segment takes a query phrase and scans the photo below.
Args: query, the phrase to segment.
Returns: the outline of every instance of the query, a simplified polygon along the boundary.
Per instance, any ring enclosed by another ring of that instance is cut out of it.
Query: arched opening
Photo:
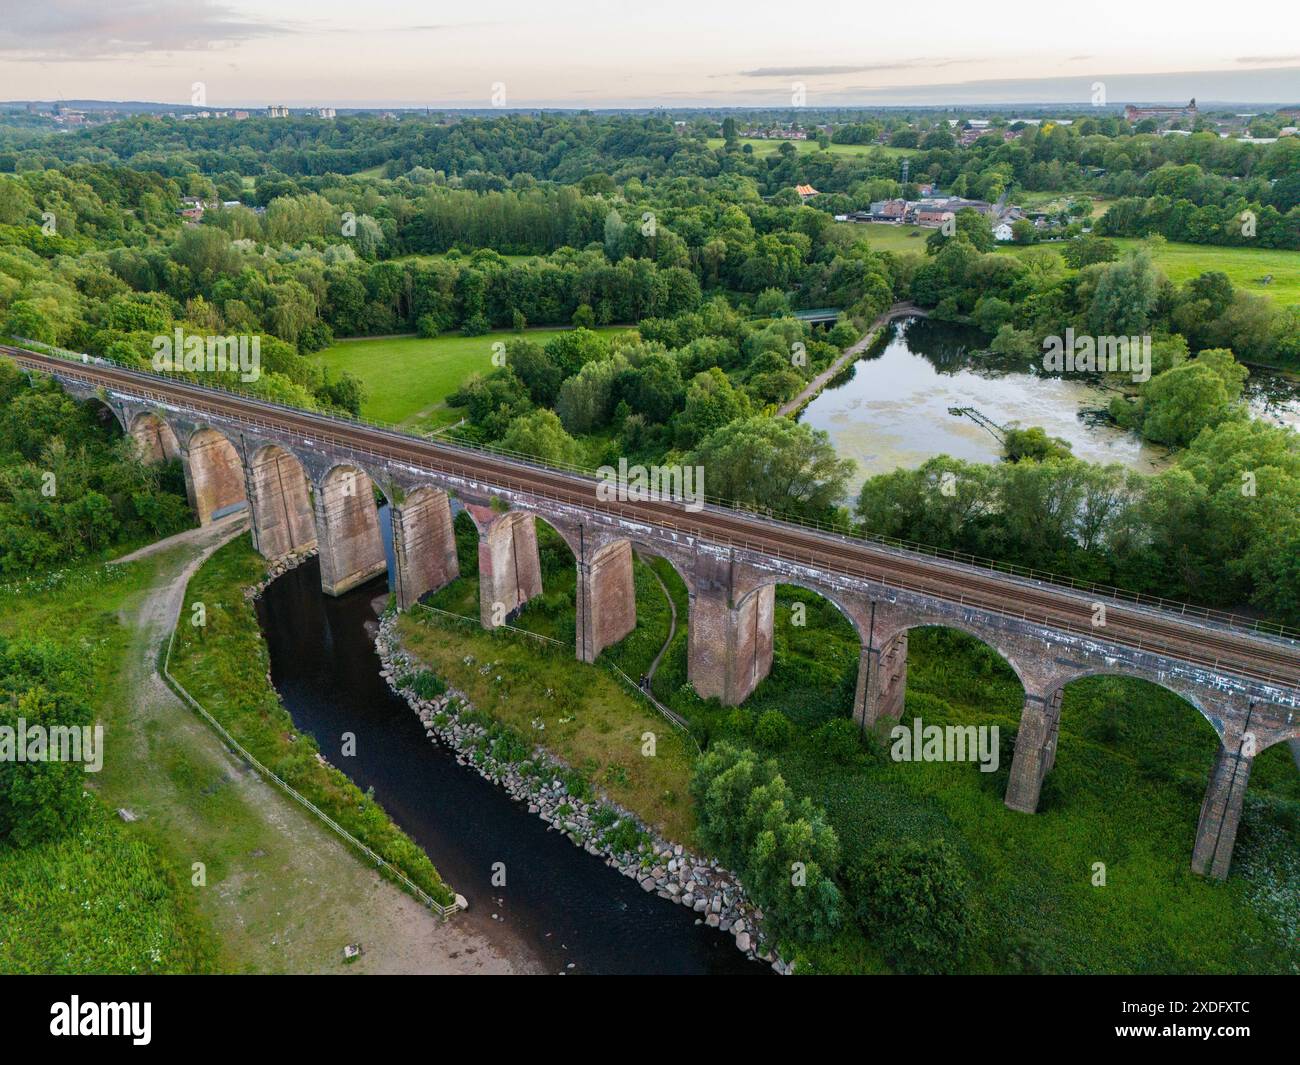
[[[180,457],[180,447],[176,436],[170,425],[154,412],[144,412],[137,415],[131,423],[130,435],[135,442],[139,456],[144,463],[152,465],[164,463]]]
[[[201,525],[205,525],[247,506],[243,468],[236,448],[223,434],[213,428],[200,428],[190,437],[186,451],[186,485],[190,500]]]
[[[453,515],[452,526],[457,576],[443,586],[423,598],[422,602],[434,609],[463,617],[478,617],[480,604],[479,581],[479,550],[480,532],[475,520],[459,501],[452,500],[451,507]]]
[[[112,439],[119,439],[126,434],[126,428],[118,411],[96,396],[90,396],[83,401],[83,408],[94,427]]]
[[[623,620],[632,624],[621,638],[605,644],[598,653],[640,686],[665,703],[686,683],[687,669],[689,594],[686,582],[672,561],[649,545],[633,541],[618,541],[605,547],[605,551],[624,550],[630,553],[631,611]]]
[[[1295,836],[1293,823],[1280,812],[1300,799],[1300,777],[1285,741],[1260,750],[1249,728],[1249,712],[1214,723],[1197,699],[1135,676],[1101,671],[1076,676],[1060,687],[1060,724],[1055,763],[1043,781],[1039,810],[1086,816],[1093,839],[1103,841],[1113,867],[1158,868],[1171,878],[1185,869],[1190,852],[1195,871],[1224,878],[1234,863],[1243,861],[1266,880],[1287,875],[1278,862],[1277,840]],[[1247,791],[1259,801],[1245,803]]]
[[[333,467],[322,480],[315,494],[314,505],[323,590],[329,595],[340,595],[387,571],[388,564],[384,538],[381,531],[377,494],[371,478],[358,467],[345,464]]]
[[[248,479],[253,517],[254,548],[270,560],[292,552],[308,550],[316,545],[317,539],[310,486],[305,470],[297,458],[285,449],[276,445],[265,445],[253,455],[249,463]]]
[[[1025,686],[1014,664],[977,633],[953,625],[916,625],[906,630],[907,684],[909,692],[923,692],[952,706],[989,716],[1001,717],[1015,725],[1024,704]]]
[[[467,507],[456,501],[452,523],[457,576],[425,600],[429,606],[465,617],[477,615],[484,628],[492,629],[507,625],[530,631],[569,646],[574,646],[576,623],[576,562],[574,552],[564,536],[550,524],[525,510],[498,512],[482,506]]]
[[[801,731],[813,731],[831,719],[852,717],[862,658],[863,638],[850,614],[825,594],[806,586],[781,583],[772,587],[770,668],[742,705],[756,719],[769,710],[780,711]],[[739,611],[764,590],[758,588],[738,604]]]
[[[1015,664],[978,633],[943,623],[875,630],[862,692],[861,725],[874,733],[890,761],[906,766],[906,773],[927,788],[950,790],[959,796],[974,784],[991,799],[1015,807],[1014,774],[1016,741],[1030,712],[1038,712]]]
[[[528,596],[510,616],[510,624],[570,646],[574,645],[576,637],[576,601],[577,563],[574,551],[563,535],[551,524],[540,518],[520,512],[514,538],[518,547],[515,561],[521,575],[527,565],[526,552],[526,538],[518,535],[529,523],[533,526],[540,579],[540,593]]]

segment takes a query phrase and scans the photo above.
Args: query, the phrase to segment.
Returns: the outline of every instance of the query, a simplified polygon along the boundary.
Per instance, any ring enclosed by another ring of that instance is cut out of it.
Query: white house
[[[1007,242],[1012,240],[1014,235],[1011,223],[1003,221],[997,224],[994,228],[994,235],[996,240],[1000,242]]]

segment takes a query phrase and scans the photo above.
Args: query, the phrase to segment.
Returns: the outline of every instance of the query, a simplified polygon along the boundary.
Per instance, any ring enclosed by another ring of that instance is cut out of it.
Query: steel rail
[[[485,488],[520,492],[537,499],[600,512],[700,540],[943,600],[957,606],[1044,626],[1104,644],[1163,655],[1201,668],[1300,691],[1300,641],[1237,627],[1214,616],[1121,600],[1108,602],[1104,627],[1093,626],[1094,604],[1083,590],[793,523],[712,503],[695,512],[662,500],[628,501],[600,499],[593,478],[493,452],[429,439],[126,368],[87,357],[81,361],[0,345],[0,350],[26,369],[69,378],[149,403],[228,420],[256,430],[300,435],[358,458],[378,459],[485,484]]]

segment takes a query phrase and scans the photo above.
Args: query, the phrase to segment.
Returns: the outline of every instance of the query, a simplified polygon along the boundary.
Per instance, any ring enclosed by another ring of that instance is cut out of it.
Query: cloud
[[[962,62],[962,60],[942,58],[908,60],[897,62],[860,65],[773,67],[760,68],[738,72],[741,77],[778,77],[835,75],[909,69],[920,67],[940,67]]]
[[[1300,63],[1300,55],[1292,55],[1288,56],[1258,56],[1238,57],[1235,62],[1246,65],[1258,65]]]
[[[160,52],[205,50],[237,42],[290,32],[288,27],[244,17],[217,0],[114,0],[110,3],[88,4],[81,0],[42,0],[8,9],[0,26],[0,53],[30,59],[57,60],[111,59]]]

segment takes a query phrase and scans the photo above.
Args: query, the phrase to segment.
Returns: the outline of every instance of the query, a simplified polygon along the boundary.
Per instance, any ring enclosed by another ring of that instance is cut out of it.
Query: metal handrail
[[[854,537],[845,526],[756,510],[731,500],[706,495],[702,498],[708,506],[775,524],[830,535],[847,544],[866,542],[898,552],[908,552],[1006,575],[1039,585],[1057,585],[1062,590],[1088,593],[1117,602],[1169,613],[1238,631],[1300,642],[1300,630],[1276,623],[1184,602],[1127,590],[898,538],[862,533]],[[217,391],[268,410],[307,415],[343,426],[369,428],[401,439],[430,440],[394,424],[327,411],[302,409],[270,400],[247,391],[218,385],[200,385],[183,378],[140,369],[109,359],[41,345],[47,352],[32,349],[30,353],[51,355],[75,365],[108,365],[139,377],[180,384],[199,391]],[[496,446],[443,439],[436,441],[439,447],[481,453],[544,472],[558,472],[590,477],[599,471],[588,466],[562,462],[541,463],[534,457]],[[770,544],[757,545],[744,540],[739,546],[778,557],[834,569],[833,563],[784,555]],[[392,458],[356,442],[332,436],[327,439],[333,446],[383,459]],[[932,591],[879,575],[876,579],[888,585],[933,595]],[[278,429],[273,423],[261,421],[251,411],[241,419],[257,428]],[[166,395],[151,393],[142,385],[143,398],[165,405],[174,401]],[[560,500],[534,485],[522,485],[523,489],[541,498]],[[206,413],[229,416],[224,412],[204,408],[200,399],[191,404]],[[981,609],[1012,617],[999,607],[980,605]],[[82,378],[95,386],[104,387],[89,374]],[[1052,621],[1074,633],[1066,621]],[[862,576],[854,571],[840,569],[845,575]],[[461,469],[459,474],[473,476],[473,471]],[[737,546],[735,539],[727,536],[728,545]],[[22,348],[10,353],[21,359]],[[38,363],[32,369],[44,370]]]

